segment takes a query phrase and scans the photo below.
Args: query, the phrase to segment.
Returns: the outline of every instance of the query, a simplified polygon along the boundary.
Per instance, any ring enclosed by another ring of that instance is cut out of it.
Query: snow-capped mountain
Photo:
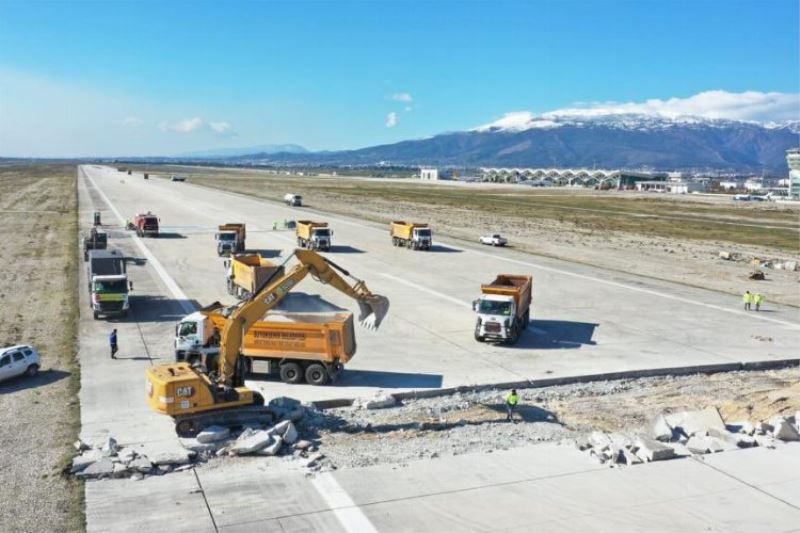
[[[535,116],[529,113],[512,113],[494,122],[467,131],[446,133],[427,138],[348,151],[247,156],[248,160],[278,163],[336,165],[372,165],[380,162],[403,165],[426,165],[534,167],[573,167],[672,170],[786,173],[785,150],[799,145],[800,121],[764,124],[758,122],[679,115],[668,117],[637,113],[592,116],[572,114]]]

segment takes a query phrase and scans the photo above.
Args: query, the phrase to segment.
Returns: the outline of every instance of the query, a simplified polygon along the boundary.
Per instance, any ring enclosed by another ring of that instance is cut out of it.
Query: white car
[[[490,234],[492,235],[487,235],[480,237],[480,241],[482,244],[496,246],[505,246],[508,242],[506,238],[503,237],[499,234]]]
[[[172,175],[171,177],[171,181],[176,182],[183,182],[187,179],[186,178],[185,176],[176,175]]]
[[[38,371],[40,367],[40,357],[36,349],[27,345],[19,345],[0,349],[0,382],[21,375],[34,376]]]

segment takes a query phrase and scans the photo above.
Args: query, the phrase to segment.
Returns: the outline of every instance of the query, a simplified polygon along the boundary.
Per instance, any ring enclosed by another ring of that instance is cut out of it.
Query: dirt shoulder
[[[84,529],[83,486],[81,482],[63,477],[61,471],[73,453],[72,443],[78,436],[80,415],[77,394],[80,384],[80,372],[77,360],[77,201],[75,165],[0,165],[0,261],[5,267],[0,275],[0,345],[5,346],[23,343],[35,346],[42,356],[42,366],[38,376],[13,379],[0,384],[0,502],[0,531],[80,531]]]
[[[190,182],[277,201],[290,191],[303,194],[305,204],[316,209],[386,223],[392,220],[428,221],[436,233],[476,243],[480,235],[498,231],[506,235],[514,248],[531,253],[738,295],[748,290],[764,293],[767,302],[800,306],[800,272],[765,268],[766,281],[748,280],[754,256],[763,260],[800,261],[800,210],[767,203],[741,206],[713,197],[655,195],[577,190],[534,190],[512,185],[434,185],[411,181],[287,176],[252,170],[233,169],[181,168]],[[720,259],[721,251],[732,253],[738,260]]]

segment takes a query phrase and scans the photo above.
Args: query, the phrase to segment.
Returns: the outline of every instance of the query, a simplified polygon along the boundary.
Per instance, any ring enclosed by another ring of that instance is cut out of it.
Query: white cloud
[[[398,122],[397,113],[395,112],[391,112],[387,115],[385,124],[387,128],[392,128],[396,126]]]
[[[800,94],[792,93],[748,91],[737,93],[720,90],[713,90],[699,93],[685,98],[651,99],[641,102],[601,102],[579,103],[571,107],[557,109],[538,115],[526,111],[507,113],[501,119],[477,128],[479,130],[492,128],[515,129],[526,129],[534,127],[556,127],[558,119],[582,119],[589,120],[618,115],[642,115],[656,118],[675,119],[694,117],[709,119],[723,119],[764,123],[800,120]]]
[[[141,118],[133,116],[129,116],[125,118],[124,118],[122,122],[123,126],[131,126],[133,127],[141,125],[144,122]]]
[[[230,123],[224,121],[220,122],[209,122],[208,125],[211,130],[221,135],[232,136],[237,135]]]
[[[406,92],[401,92],[403,93],[396,93],[392,95],[391,99],[395,101],[402,102],[410,102],[414,101],[412,95]]]
[[[159,127],[171,131],[181,133],[190,133],[196,131],[204,125],[203,119],[196,117],[190,118],[184,119],[172,124],[162,122]]]
[[[413,109],[413,107],[411,106],[406,106],[404,109],[405,112],[411,112]]]

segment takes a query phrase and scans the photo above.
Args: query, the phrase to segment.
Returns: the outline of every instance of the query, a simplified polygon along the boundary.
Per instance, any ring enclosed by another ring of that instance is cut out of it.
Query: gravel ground
[[[75,282],[77,275],[75,167],[32,165],[21,167],[0,167],[0,261],[5,267],[0,274],[0,346],[26,343],[37,347],[42,357],[42,369],[34,378],[19,378],[0,383],[0,525],[0,532],[78,531],[83,528],[82,483],[61,477],[61,468],[67,463],[72,443],[77,436],[79,415],[76,395],[79,381],[75,359],[77,310]]]

